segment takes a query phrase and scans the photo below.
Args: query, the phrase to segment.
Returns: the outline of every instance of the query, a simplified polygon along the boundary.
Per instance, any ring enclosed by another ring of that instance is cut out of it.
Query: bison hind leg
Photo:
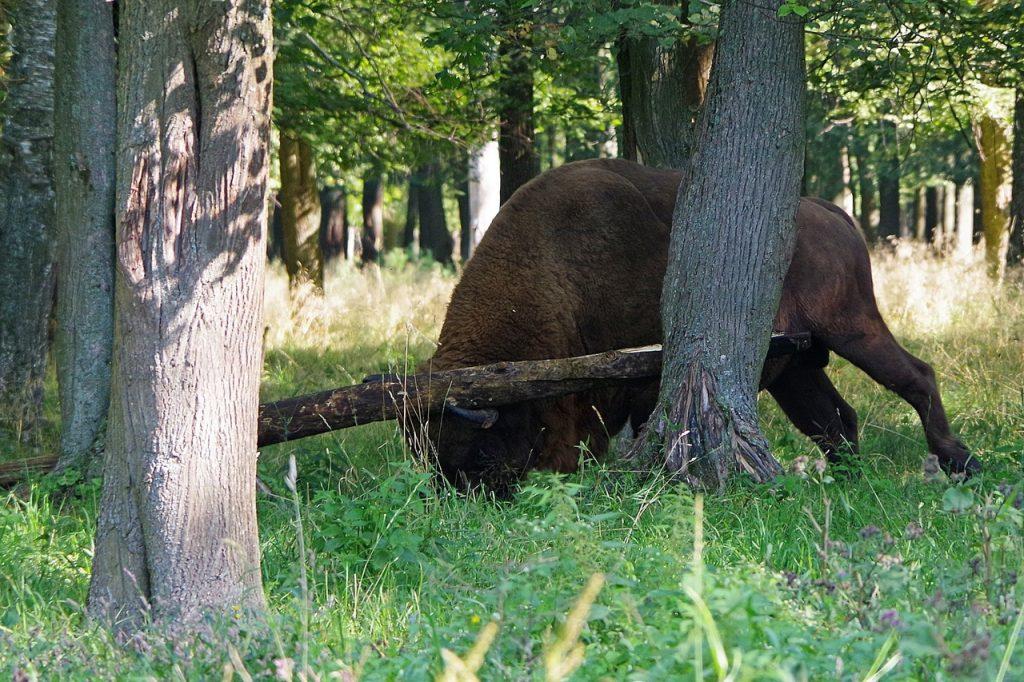
[[[770,393],[793,424],[814,442],[832,463],[851,463],[848,456],[858,452],[857,416],[854,409],[843,399],[818,363],[804,362],[793,362],[767,387]]]

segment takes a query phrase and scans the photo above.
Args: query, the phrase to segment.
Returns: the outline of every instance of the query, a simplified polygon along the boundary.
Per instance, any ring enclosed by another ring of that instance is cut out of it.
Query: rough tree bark
[[[1018,86],[1015,91],[1015,99],[1013,123],[1012,168],[1010,218],[1011,216],[1011,231],[1007,256],[1007,264],[1019,264],[1024,258],[1024,87]]]
[[[540,163],[535,141],[533,60],[532,55],[532,23],[514,24],[504,27],[499,47],[499,74],[497,88],[499,112],[500,203],[504,204],[518,188],[540,173]]]
[[[281,207],[281,219],[283,230],[283,255],[290,286],[295,287],[305,283],[312,284],[317,291],[323,291],[323,260],[319,242],[321,211],[318,189],[315,158],[311,145],[306,141],[285,131],[281,131],[279,152],[281,187],[278,197]]]
[[[186,627],[202,614],[263,609],[255,501],[258,391],[262,362],[261,339],[272,58],[270,0],[229,0],[223,3],[187,3],[175,0],[124,3],[120,9],[116,197],[116,320],[112,401],[89,601],[91,615],[121,631],[136,628],[147,613],[155,620]]]
[[[1011,167],[1011,147],[1005,124],[989,110],[982,110],[975,120],[975,136],[979,159],[979,175],[980,215],[985,247],[985,257],[988,274],[998,282],[1004,277],[1009,240],[1011,185],[1010,171]]]
[[[56,40],[54,174],[56,194],[54,231],[57,237],[58,263],[57,329],[55,346],[62,418],[59,470],[90,467],[101,444],[110,396],[110,366],[113,338],[115,121],[116,117],[116,62],[113,5],[93,0],[57,0]]]
[[[668,266],[663,288],[662,313],[666,340],[659,413],[651,422],[654,439],[663,443],[666,469],[698,487],[721,490],[732,469],[746,470],[758,481],[768,480],[781,471],[758,427],[756,405],[758,382],[795,239],[794,221],[802,175],[805,97],[803,23],[793,17],[779,18],[779,1],[764,5],[728,0],[722,4],[719,39],[705,108],[701,116],[688,180],[682,181],[673,221]]]
[[[362,264],[378,262],[383,243],[383,182],[379,174],[371,173],[364,177],[361,203],[362,209],[361,258]]]
[[[8,8],[11,23],[10,46],[13,54],[4,81],[7,92],[0,134],[0,252],[3,262],[0,272],[0,422],[7,422],[25,439],[40,416],[48,346],[48,327],[52,306],[55,275],[52,249],[53,191],[52,161],[53,123],[53,86],[55,15],[52,1],[44,0],[21,0]]]
[[[340,186],[324,187],[320,192],[321,220],[319,233],[320,247],[325,264],[345,254],[346,241],[349,228],[347,212],[347,196],[344,187]]]
[[[418,173],[419,179],[418,190],[419,243],[421,253],[429,252],[436,261],[443,263],[451,263],[454,246],[454,240],[448,229],[443,202],[443,188],[440,168],[437,163],[431,163],[421,168]]]
[[[647,166],[682,168],[690,157],[695,143],[694,123],[704,100],[711,68],[714,44],[703,44],[693,35],[680,36],[672,45],[664,46],[655,37],[624,38],[625,51],[619,54],[620,80],[625,76],[625,85],[620,84],[623,106],[624,125],[634,137],[640,160]],[[662,4],[681,5],[685,17],[687,5],[676,0],[660,0]]]

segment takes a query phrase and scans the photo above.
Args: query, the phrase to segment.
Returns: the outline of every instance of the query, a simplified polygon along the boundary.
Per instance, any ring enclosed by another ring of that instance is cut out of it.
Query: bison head
[[[509,498],[518,481],[532,466],[535,452],[539,446],[539,429],[531,410],[525,405],[506,406],[495,410],[470,410],[448,403],[440,414],[432,414],[427,418],[413,418],[406,426],[406,435],[413,449],[435,463],[439,472],[449,483],[462,490],[482,488],[500,498]]]

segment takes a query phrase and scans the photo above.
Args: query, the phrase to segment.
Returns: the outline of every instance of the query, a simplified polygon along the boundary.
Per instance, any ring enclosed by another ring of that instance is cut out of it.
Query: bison
[[[661,341],[660,294],[666,266],[671,223],[681,172],[650,168],[623,160],[602,159],[571,163],[544,173],[519,189],[499,211],[453,292],[436,351],[423,368],[437,371],[504,361],[567,357],[656,343]],[[849,215],[827,201],[804,198],[796,215],[798,237],[773,329],[786,332],[809,332],[818,351],[766,361],[760,380],[792,422],[832,460],[857,449],[857,416],[823,371],[832,350],[910,403],[921,417],[929,448],[948,472],[972,473],[981,465],[951,432],[931,367],[902,348],[884,323],[874,298],[868,252],[861,232]],[[500,407],[497,418],[454,406],[409,430],[412,441],[421,438],[445,478],[461,486],[483,485],[499,495],[509,494],[517,480],[532,467],[570,473],[578,467],[581,442],[595,457],[606,453],[610,439],[629,422],[637,430],[655,408],[658,387],[656,379],[552,399]]]

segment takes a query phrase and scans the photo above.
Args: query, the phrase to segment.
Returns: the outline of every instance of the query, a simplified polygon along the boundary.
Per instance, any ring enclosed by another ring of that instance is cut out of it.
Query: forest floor
[[[438,486],[404,447],[393,423],[377,424],[265,449],[258,473],[271,492],[258,494],[264,581],[271,610],[267,628],[215,622],[201,639],[183,645],[152,631],[121,646],[84,618],[98,491],[96,481],[79,483],[69,495],[47,480],[0,500],[0,674],[19,679],[159,678],[296,678],[308,666],[307,679],[424,679],[482,660],[481,679],[560,679],[578,663],[575,679],[936,679],[1017,679],[1024,668],[1024,642],[1012,643],[1022,623],[1024,544],[1020,498],[1024,455],[1024,301],[1019,280],[999,290],[987,281],[980,265],[937,261],[906,246],[896,253],[875,253],[876,284],[884,313],[902,343],[934,365],[955,429],[986,465],[985,473],[962,487],[924,470],[924,435],[912,409],[842,360],[833,360],[829,374],[860,415],[862,466],[853,474],[818,473],[818,452],[762,397],[763,423],[778,456],[792,472],[769,487],[738,480],[724,495],[702,499],[660,477],[625,472],[621,462],[588,463],[577,476],[532,475],[511,504],[460,496]],[[325,299],[306,301],[293,316],[282,271],[273,270],[267,284],[268,327],[263,399],[272,399],[355,382],[367,373],[410,367],[430,353],[454,279],[437,268],[409,266],[365,273],[340,267],[331,274]],[[283,483],[290,455],[298,460],[298,494],[294,499]],[[56,427],[50,426],[35,451],[55,448]],[[307,555],[299,557],[295,510],[299,511]],[[46,407],[51,424],[58,419],[52,381]],[[8,444],[5,459],[34,453]],[[309,575],[306,595],[300,581],[303,564]],[[589,581],[592,589],[573,612]]]

